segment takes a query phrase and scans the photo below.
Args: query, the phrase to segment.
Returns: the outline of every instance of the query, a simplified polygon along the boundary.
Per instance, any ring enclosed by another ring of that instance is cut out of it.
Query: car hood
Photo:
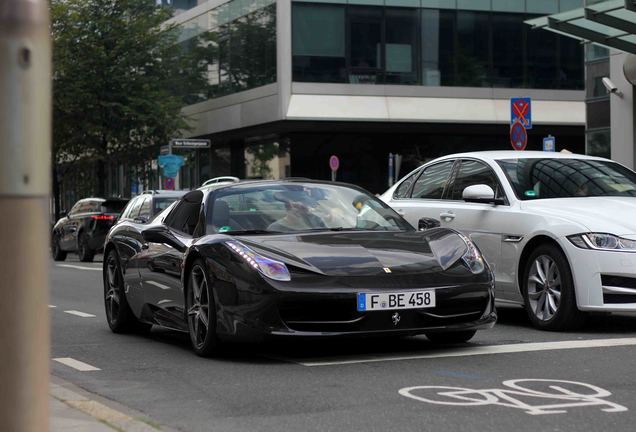
[[[287,264],[331,276],[351,276],[374,275],[390,273],[395,275],[439,272],[443,270],[436,253],[431,250],[430,234],[419,232],[370,232],[337,232],[242,238],[241,241],[261,254],[283,260]],[[444,235],[457,236],[448,230],[444,230]]]
[[[580,225],[589,232],[604,232],[619,235],[636,235],[636,198],[630,197],[582,197],[580,198],[561,198],[526,201],[521,204],[521,209],[525,211],[546,216],[556,216]]]

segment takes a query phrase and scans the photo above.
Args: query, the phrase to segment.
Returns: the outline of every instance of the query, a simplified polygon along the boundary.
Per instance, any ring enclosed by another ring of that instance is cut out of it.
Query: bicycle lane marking
[[[598,406],[605,412],[626,412],[628,408],[605,399],[613,394],[611,392],[591,384],[573,381],[545,379],[517,379],[505,381],[501,384],[508,388],[498,389],[471,389],[459,387],[439,386],[417,386],[402,388],[397,392],[401,395],[420,402],[440,405],[461,406],[478,406],[495,405],[523,410],[526,414],[533,415],[558,414],[567,413],[567,408]],[[525,387],[519,383],[540,383],[546,385],[552,392],[541,391]],[[445,400],[426,398],[421,394],[427,391],[435,391],[434,396],[443,397]],[[582,387],[593,392],[578,392],[567,387]],[[531,398],[544,403],[534,404],[521,400],[522,396],[527,399]]]

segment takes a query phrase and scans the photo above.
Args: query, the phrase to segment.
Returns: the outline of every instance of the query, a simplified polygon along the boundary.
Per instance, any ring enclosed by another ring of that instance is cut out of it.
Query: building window
[[[611,157],[611,134],[610,129],[602,129],[598,130],[586,130],[586,149],[585,151],[587,155],[609,158]]]
[[[322,82],[346,82],[345,71],[345,8],[340,6],[309,4],[294,4],[292,22],[293,28],[293,60],[294,76],[297,81]]]
[[[293,38],[293,80],[299,82],[482,87],[572,89],[583,89],[583,49],[577,41],[545,31],[534,31],[522,22],[533,16],[526,13],[513,13],[519,7],[500,8],[511,12],[490,11],[485,6],[488,2],[463,2],[471,5],[470,10],[439,8],[421,8],[342,4],[304,2],[293,2],[292,28]]]

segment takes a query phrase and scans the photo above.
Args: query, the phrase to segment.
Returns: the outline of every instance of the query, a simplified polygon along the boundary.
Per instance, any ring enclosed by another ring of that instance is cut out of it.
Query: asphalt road
[[[183,431],[528,431],[633,431],[636,423],[636,315],[594,316],[582,331],[575,333],[550,333],[533,330],[521,309],[499,309],[500,321],[492,330],[479,332],[470,343],[446,347],[432,344],[423,337],[372,340],[311,342],[284,341],[253,346],[230,346],[219,358],[203,359],[191,353],[187,335],[155,328],[149,335],[114,335],[105,322],[102,297],[101,262],[82,264],[71,255],[65,263],[52,263],[50,309],[52,328],[52,374],[98,395],[141,412],[163,427]]]

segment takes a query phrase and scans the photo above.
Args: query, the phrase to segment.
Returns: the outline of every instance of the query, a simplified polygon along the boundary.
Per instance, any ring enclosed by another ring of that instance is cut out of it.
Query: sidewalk
[[[169,431],[169,429],[154,426],[141,415],[133,413],[125,413],[100,402],[98,397],[56,377],[51,376],[49,399],[50,411],[50,432],[148,432]]]

